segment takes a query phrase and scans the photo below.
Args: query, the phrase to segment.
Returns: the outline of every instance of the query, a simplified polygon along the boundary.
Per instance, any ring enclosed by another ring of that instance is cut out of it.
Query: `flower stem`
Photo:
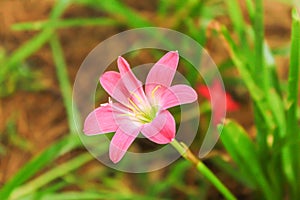
[[[206,178],[218,189],[220,193],[222,193],[227,200],[236,200],[236,198],[229,190],[214,174],[205,164],[194,155],[184,143],[179,143],[175,138],[171,143],[171,144],[182,156],[184,158],[188,161],[194,164],[199,172]]]

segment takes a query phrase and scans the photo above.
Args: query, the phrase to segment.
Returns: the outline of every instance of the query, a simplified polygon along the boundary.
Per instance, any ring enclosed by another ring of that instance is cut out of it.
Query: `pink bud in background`
[[[197,92],[205,98],[210,101],[211,101],[212,106],[213,118],[213,124],[216,125],[222,122],[222,113],[224,113],[224,110],[218,106],[218,100],[221,99],[225,99],[226,101],[226,111],[234,111],[239,110],[240,106],[232,97],[229,93],[225,92],[219,80],[214,80],[211,86],[201,85],[197,87]],[[212,99],[214,99],[213,103]]]

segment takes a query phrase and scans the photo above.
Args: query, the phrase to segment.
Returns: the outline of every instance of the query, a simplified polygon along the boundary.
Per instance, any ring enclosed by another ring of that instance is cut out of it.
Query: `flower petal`
[[[119,70],[121,75],[125,74],[130,71],[131,71],[129,63],[123,58],[124,57],[119,56],[117,62],[118,68]]]
[[[137,89],[141,90],[143,85],[141,81],[139,81],[133,73],[128,63],[123,57],[119,56],[118,61],[117,60],[119,70],[124,84],[127,89],[131,92],[135,92]]]
[[[126,104],[128,101],[129,93],[122,80],[120,73],[118,73],[113,71],[109,71],[105,73],[100,77],[100,82],[103,88],[107,91],[109,95],[121,103],[122,103]]]
[[[146,91],[147,96],[148,95],[152,92],[153,88],[157,85],[161,85],[167,87],[171,85],[173,79],[176,72],[177,67],[179,59],[179,56],[177,51],[171,51],[166,54],[153,66],[148,75],[146,81],[145,89]]]
[[[158,144],[163,144],[170,143],[175,137],[175,127],[176,129],[175,121],[173,117],[169,111],[165,110],[163,110],[163,111],[159,113],[155,119],[150,123],[149,124],[145,124],[141,130],[142,134],[150,140]]]
[[[135,121],[134,114],[130,109],[131,108],[129,108],[118,103],[114,103],[113,105],[114,113],[113,111],[114,116],[113,116],[117,125],[122,131],[130,134],[130,133],[135,131],[137,129],[142,126],[142,124],[136,120]]]
[[[113,163],[116,163],[120,161],[132,143],[139,133],[140,130],[139,129],[135,129],[134,131],[129,134],[128,134],[124,132],[120,129],[118,129],[112,139],[110,144],[109,155],[109,156]]]
[[[84,124],[84,130],[83,130],[86,135],[89,135],[102,134],[110,132],[114,132],[116,131],[118,127],[114,119],[112,107],[109,103],[108,105],[100,107],[91,112],[87,117]]]
[[[142,102],[146,104],[148,103],[146,96],[143,89],[143,83],[139,80],[136,77],[132,71],[129,64],[128,63],[123,57],[119,56],[117,63],[118,63],[118,67],[120,72],[122,81],[125,86],[129,92],[130,97],[129,95],[127,98],[130,98],[133,102],[137,103],[141,103]]]
[[[162,109],[166,109],[179,105],[184,104],[191,103],[197,100],[197,94],[194,89],[187,85],[176,85],[166,89],[163,93],[160,99],[160,104],[161,102]]]

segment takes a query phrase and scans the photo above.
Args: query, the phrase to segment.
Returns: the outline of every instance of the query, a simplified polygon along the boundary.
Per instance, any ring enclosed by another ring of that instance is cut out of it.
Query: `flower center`
[[[137,99],[138,103],[138,104],[133,101],[129,98],[128,99],[130,104],[129,107],[132,111],[135,119],[144,124],[152,122],[153,120],[156,116],[159,109],[159,106],[155,103],[157,102],[152,102],[148,103],[146,102],[140,97],[137,94],[133,93],[131,94]],[[158,85],[151,91],[152,100],[155,100],[155,92],[162,86]]]
[[[133,113],[135,118],[140,122],[144,124],[152,122],[152,121],[156,116],[158,109],[158,107],[156,106],[143,106],[143,108],[139,108],[142,106],[139,106],[136,104],[130,99],[129,98],[130,105],[131,103],[130,109],[131,109]]]

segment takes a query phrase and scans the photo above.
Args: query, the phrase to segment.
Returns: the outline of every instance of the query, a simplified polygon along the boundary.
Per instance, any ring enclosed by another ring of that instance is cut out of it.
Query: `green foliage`
[[[252,24],[248,25],[236,18],[239,12],[230,14],[233,24],[235,33],[238,33],[239,38],[248,38],[248,51],[241,50],[245,44],[237,43],[233,40],[228,30],[224,27],[221,33],[228,45],[232,61],[239,71],[245,84],[248,89],[253,101],[256,132],[256,137],[253,141],[248,137],[246,132],[234,122],[229,121],[225,126],[221,138],[223,144],[233,160],[237,168],[239,176],[234,175],[230,168],[229,163],[219,158],[216,162],[219,166],[230,174],[239,181],[250,187],[255,187],[264,197],[264,199],[281,199],[288,196],[291,200],[300,198],[298,189],[299,187],[299,142],[298,138],[299,128],[297,113],[299,69],[300,33],[299,15],[295,9],[292,15],[293,20],[292,33],[292,40],[290,53],[290,71],[288,81],[288,89],[286,90],[281,86],[276,71],[274,55],[265,41],[264,36],[262,0],[257,0],[254,5],[251,1],[247,1],[247,5]],[[233,0],[228,2],[229,7],[237,7],[237,1]],[[283,141],[292,139],[290,138],[295,138],[293,144],[289,144]],[[256,11],[253,14],[253,5]],[[254,44],[254,49],[249,48]],[[241,24],[245,27],[241,29]],[[285,185],[289,185],[288,189]]]
[[[276,196],[274,192],[272,192],[270,185],[267,180],[263,171],[263,163],[260,162],[258,153],[259,153],[257,146],[251,140],[245,131],[238,125],[231,121],[227,121],[223,129],[223,133],[221,134],[221,138],[222,142],[236,164],[242,168],[243,172],[244,179],[248,179],[251,185],[256,185],[257,188],[261,188],[264,193],[265,199],[274,199]]]
[[[14,24],[11,28],[16,31],[33,30],[40,30],[51,27],[56,29],[63,28],[77,27],[84,26],[114,26],[118,25],[118,21],[111,19],[102,17],[100,18],[81,18],[67,19],[63,19],[58,21],[54,21],[50,20],[33,22],[26,23]]]
[[[31,91],[39,91],[44,88],[44,87],[41,81],[41,75],[42,74],[37,71],[32,70],[28,64],[23,62],[19,62],[9,65],[7,65],[7,61],[9,57],[5,52],[4,50],[0,48],[0,97],[4,97],[8,96],[12,94],[16,91],[18,90]]]
[[[0,195],[3,199],[7,199],[10,195],[12,191],[36,174],[39,170],[53,162],[56,158],[72,150],[80,145],[80,143],[76,135],[71,135],[65,137],[54,144],[50,146],[50,147],[27,163],[21,168],[15,176],[2,187],[0,191]]]
[[[299,125],[297,117],[299,87],[298,85],[299,81],[300,53],[300,15],[296,9],[294,9],[292,15],[293,19],[292,30],[292,38],[290,58],[290,65],[288,83],[287,102],[287,106],[286,137],[297,137],[299,133]],[[299,151],[300,149],[298,144],[294,144],[287,147],[289,149],[284,149],[283,155],[284,163],[285,163],[284,167],[286,175],[292,189],[293,198],[300,198],[300,193],[298,188],[300,187],[299,179],[300,177],[300,173],[299,169],[300,165],[299,161],[300,155]]]

